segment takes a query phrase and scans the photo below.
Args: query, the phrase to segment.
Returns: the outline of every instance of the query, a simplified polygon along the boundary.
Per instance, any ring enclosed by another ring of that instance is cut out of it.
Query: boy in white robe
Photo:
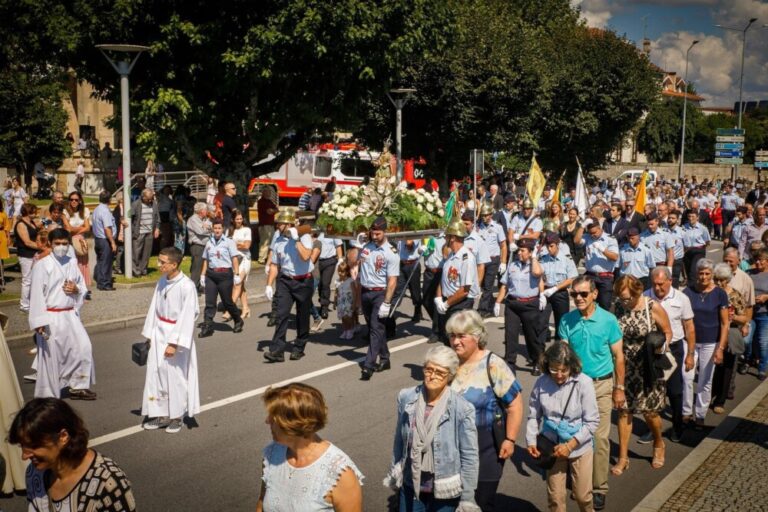
[[[183,254],[173,246],[161,250],[158,256],[158,267],[163,274],[156,287],[142,333],[150,345],[141,413],[149,418],[142,425],[145,430],[165,429],[169,433],[178,433],[182,428],[184,416],[193,417],[200,409],[196,349],[193,337],[196,319],[199,314],[199,306],[195,284],[179,270]]]
[[[95,375],[91,342],[79,315],[87,289],[77,265],[76,259],[72,256],[70,235],[66,230],[58,228],[48,233],[53,252],[37,262],[32,268],[29,320],[29,327],[35,331],[38,348],[36,361],[37,377],[34,396],[60,398],[62,388],[67,387],[70,399],[94,400],[98,397],[89,387],[95,383]]]

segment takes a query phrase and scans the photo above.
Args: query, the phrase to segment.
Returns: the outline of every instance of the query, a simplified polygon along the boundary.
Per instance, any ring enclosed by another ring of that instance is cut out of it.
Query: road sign
[[[743,136],[746,130],[736,128],[730,129],[722,128],[718,128],[715,133],[719,136]]]
[[[764,156],[768,157],[768,150],[757,150],[755,151],[755,155],[756,157],[760,156]]]
[[[743,159],[741,158],[715,158],[715,163],[718,164],[739,165],[743,163]]]
[[[745,139],[744,136],[740,136],[736,135],[738,136],[717,136],[716,138],[716,142],[719,143],[743,143]]]
[[[768,168],[768,161],[762,161],[758,162],[755,162],[754,165],[755,168]]]
[[[745,144],[741,143],[716,143],[715,148],[717,150],[743,150]]]
[[[715,152],[715,157],[735,158],[733,157],[739,158],[743,158],[743,152],[739,150],[719,150]]]
[[[763,162],[768,161],[768,156],[756,156],[754,160],[757,162]]]

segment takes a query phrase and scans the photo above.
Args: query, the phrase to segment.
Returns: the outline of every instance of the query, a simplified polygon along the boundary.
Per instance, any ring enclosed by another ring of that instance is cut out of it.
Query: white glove
[[[206,278],[204,275],[200,277],[200,283],[201,287],[205,288],[206,282]]]
[[[271,285],[267,285],[265,289],[265,297],[269,300],[267,301],[272,301],[274,294],[274,290]]]
[[[543,311],[546,307],[547,303],[547,298],[544,294],[540,294],[539,297],[539,311]]]
[[[507,264],[505,263],[501,263],[499,267],[499,275],[504,275],[507,269]]]
[[[501,303],[494,303],[494,307],[493,312],[495,317],[500,317],[501,315]]]
[[[604,244],[603,246],[602,242],[596,242],[594,243],[593,243],[591,247],[592,247],[593,251],[600,253],[602,253],[605,249]]]
[[[434,300],[435,306],[438,313],[438,314],[445,315],[447,312],[448,307],[447,306],[446,302],[444,301],[442,297],[436,297]]]
[[[265,275],[268,276],[270,271],[271,265],[269,262],[265,265]]]
[[[510,253],[513,253],[518,250],[518,247],[516,243],[515,242],[511,242],[509,245],[509,249]]]
[[[235,274],[234,276],[234,280],[233,281],[235,286],[239,285],[240,284],[242,280],[240,275],[239,274]]]
[[[558,291],[557,287],[552,287],[547,289],[543,292],[543,295],[548,298]]]
[[[425,252],[426,248],[424,245],[420,245],[417,249],[417,254],[420,256]]]
[[[520,234],[516,233],[513,236],[513,240],[516,241],[518,241],[520,238]]]
[[[386,318],[389,316],[391,309],[391,304],[387,303],[382,303],[379,309],[378,313],[378,317],[381,318]]]
[[[293,240],[299,240],[299,237],[297,229],[294,227],[292,227],[288,229],[288,232],[290,236]]]

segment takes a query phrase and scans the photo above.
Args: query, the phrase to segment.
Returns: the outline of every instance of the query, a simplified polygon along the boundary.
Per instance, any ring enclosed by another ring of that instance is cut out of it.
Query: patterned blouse
[[[733,307],[735,315],[741,316],[746,308],[746,304],[744,299],[741,293],[731,287],[731,290],[727,292],[729,302],[729,306]]]

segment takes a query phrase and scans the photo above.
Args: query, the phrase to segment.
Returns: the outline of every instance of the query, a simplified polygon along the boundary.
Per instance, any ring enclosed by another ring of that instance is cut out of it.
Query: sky
[[[589,26],[610,29],[641,46],[644,36],[651,40],[651,61],[663,69],[677,72],[681,77],[685,74],[686,52],[694,40],[700,41],[689,53],[688,79],[693,82],[698,93],[706,98],[702,106],[731,107],[738,100],[741,68],[742,33],[751,18],[758,18],[747,31],[744,58],[743,101],[768,100],[768,27],[768,0],[571,0],[572,4],[580,8],[583,17]],[[730,31],[715,27],[716,24],[739,29]]]

